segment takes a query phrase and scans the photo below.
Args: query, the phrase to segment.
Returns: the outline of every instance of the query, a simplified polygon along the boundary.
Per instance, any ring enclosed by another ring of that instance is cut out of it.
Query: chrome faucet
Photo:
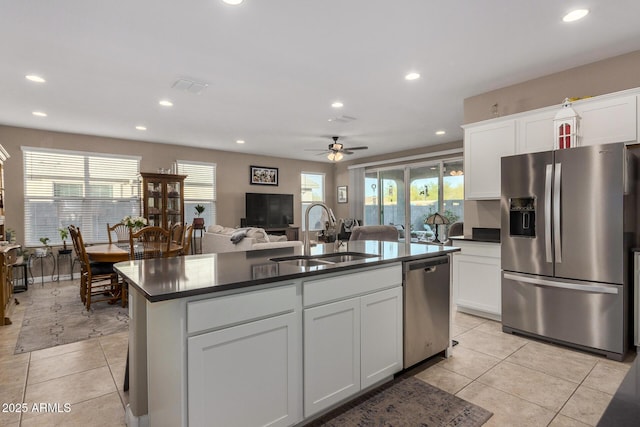
[[[336,218],[332,210],[325,205],[324,203],[320,202],[315,202],[308,206],[305,212],[305,222],[306,228],[304,231],[304,255],[306,256],[310,255],[309,221],[309,213],[312,208],[316,206],[320,206],[327,212],[329,219],[329,225],[335,227],[336,223]]]

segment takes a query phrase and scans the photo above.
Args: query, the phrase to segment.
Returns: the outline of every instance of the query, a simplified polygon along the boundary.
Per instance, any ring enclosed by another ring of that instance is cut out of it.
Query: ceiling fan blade
[[[353,152],[346,149],[342,149],[344,150],[340,151],[344,154],[351,155],[349,154],[353,154]]]
[[[324,149],[304,149],[304,151],[313,151],[328,152],[328,150]]]
[[[345,147],[346,150],[359,150],[368,149],[368,147],[366,146],[361,146],[359,147]]]

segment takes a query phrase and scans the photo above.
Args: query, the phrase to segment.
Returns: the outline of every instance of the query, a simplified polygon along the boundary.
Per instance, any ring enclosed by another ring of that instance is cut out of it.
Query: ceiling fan
[[[353,154],[353,150],[361,150],[368,149],[368,146],[350,147],[346,147],[341,143],[338,142],[339,136],[333,136],[332,138],[334,142],[328,145],[328,149],[324,150],[316,150],[312,149],[307,151],[322,151],[318,154],[327,154],[327,158],[332,161],[338,161],[342,159],[344,154]]]

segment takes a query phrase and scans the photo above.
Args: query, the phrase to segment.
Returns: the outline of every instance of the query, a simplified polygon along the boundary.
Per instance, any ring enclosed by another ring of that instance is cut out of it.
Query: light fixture
[[[333,151],[329,153],[327,157],[330,161],[339,161],[343,158],[343,154],[339,152],[333,152]]]
[[[46,82],[46,80],[40,76],[36,75],[26,75],[25,78],[30,81],[38,83],[42,83]]]
[[[442,243],[438,239],[438,225],[445,225],[450,223],[448,219],[440,214],[436,212],[425,219],[424,224],[433,225],[434,229],[435,237],[433,241],[435,243]]]
[[[420,78],[420,74],[416,72],[411,72],[406,75],[405,74],[405,79],[408,80],[415,80]]]
[[[141,131],[145,131],[148,129],[144,126],[142,125],[138,125],[134,128]]]
[[[338,101],[334,102],[330,105],[334,108],[342,108],[344,104],[342,102]]]
[[[164,99],[159,101],[159,105],[167,107],[172,107],[173,105],[173,104],[170,100],[166,99]]]
[[[447,133],[443,130],[439,130],[434,133],[437,135],[444,135]]]
[[[39,117],[47,117],[47,114],[44,112],[38,111],[34,111],[33,110],[32,115]]]
[[[566,22],[573,22],[583,18],[589,13],[589,9],[577,9],[570,12],[566,15],[563,17],[563,21]]]
[[[223,0],[224,3],[231,5],[238,5],[242,3],[244,1],[242,0]]]
[[[236,143],[239,144],[243,144],[246,142],[243,140],[236,140]]]

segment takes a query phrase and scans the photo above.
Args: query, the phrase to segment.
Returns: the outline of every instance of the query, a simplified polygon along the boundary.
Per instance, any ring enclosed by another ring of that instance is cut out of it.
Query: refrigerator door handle
[[[554,175],[553,204],[553,223],[554,227],[553,232],[555,260],[556,263],[562,263],[562,251],[561,228],[561,163],[555,163]]]
[[[503,278],[507,279],[536,285],[551,287],[595,293],[618,294],[618,288],[614,286],[608,286],[588,284],[589,283],[579,284],[560,282],[533,277],[523,276],[517,274],[505,273]]]
[[[545,222],[544,220],[545,244],[545,259],[547,263],[552,263],[551,236],[551,202],[552,198],[551,191],[553,165],[547,163],[546,167],[545,178],[544,203],[544,214]]]

